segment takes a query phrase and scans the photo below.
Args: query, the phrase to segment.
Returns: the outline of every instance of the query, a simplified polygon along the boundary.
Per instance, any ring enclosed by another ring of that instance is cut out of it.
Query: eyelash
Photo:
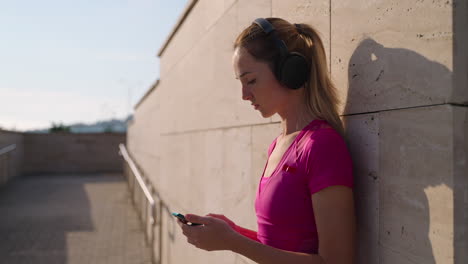
[[[250,81],[246,84],[250,84],[248,85],[252,84],[255,84],[256,80],[257,79],[254,79]]]

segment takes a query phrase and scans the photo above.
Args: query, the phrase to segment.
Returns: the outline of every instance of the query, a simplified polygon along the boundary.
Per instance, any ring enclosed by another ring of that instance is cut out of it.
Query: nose
[[[250,91],[246,85],[242,85],[242,99],[245,100],[250,100],[252,97],[252,95]]]

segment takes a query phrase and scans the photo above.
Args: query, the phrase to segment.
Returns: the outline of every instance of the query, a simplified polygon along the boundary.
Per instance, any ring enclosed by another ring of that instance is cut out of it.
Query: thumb
[[[193,214],[186,214],[185,217],[189,222],[194,223],[202,224],[206,224],[210,223],[211,220],[210,217],[205,217]]]

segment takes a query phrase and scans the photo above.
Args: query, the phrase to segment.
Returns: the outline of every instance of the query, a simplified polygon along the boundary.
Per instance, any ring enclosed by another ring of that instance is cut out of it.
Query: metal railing
[[[119,153],[124,159],[129,169],[129,174],[127,179],[133,202],[136,208],[140,209],[140,216],[142,221],[145,225],[145,236],[148,243],[152,246],[154,245],[155,237],[154,227],[156,222],[156,213],[155,208],[156,204],[151,194],[150,189],[146,184],[142,176],[134,162],[129,155],[127,150],[124,144],[119,144]],[[144,197],[148,203],[142,208],[139,207],[136,200],[136,195],[137,187],[138,185],[141,192],[140,199]],[[155,262],[154,255],[154,251],[151,246],[151,259],[153,264]],[[130,177],[130,174],[134,176],[135,177]],[[148,233],[148,226],[150,230]]]
[[[7,182],[9,180],[10,176],[10,165],[9,167],[10,160],[10,156],[9,154],[16,149],[16,144],[12,144],[7,146],[0,149],[0,185]]]

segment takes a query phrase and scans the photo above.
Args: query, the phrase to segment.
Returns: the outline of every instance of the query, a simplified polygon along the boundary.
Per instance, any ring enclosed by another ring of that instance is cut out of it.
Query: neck
[[[307,106],[303,103],[294,103],[290,104],[282,111],[278,113],[282,120],[282,137],[285,137],[291,134],[301,130],[311,122],[315,119],[317,119],[313,114],[308,111]]]

